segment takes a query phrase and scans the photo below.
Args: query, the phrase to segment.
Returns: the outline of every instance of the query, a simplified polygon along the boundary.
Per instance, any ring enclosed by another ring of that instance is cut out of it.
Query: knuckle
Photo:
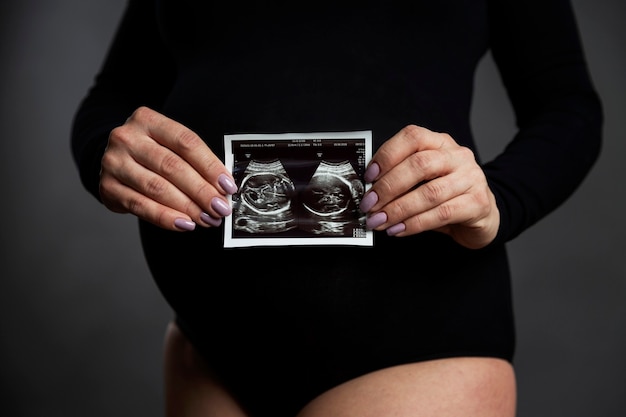
[[[213,190],[212,186],[208,183],[204,181],[203,181],[196,187],[196,191],[195,191],[197,196],[209,196],[209,200]]]
[[[106,172],[109,169],[116,165],[115,162],[116,162],[116,158],[109,152],[105,152],[102,157],[101,160],[101,167],[102,171]]]
[[[480,185],[484,188],[482,189],[487,189],[488,187],[487,180],[485,175],[482,169],[477,165],[476,165],[472,171],[471,177],[472,179],[472,183],[476,185]]]
[[[221,166],[221,161],[218,159],[212,154],[211,154],[206,157],[206,158],[204,162],[204,166],[206,170],[210,171],[215,167],[219,167],[220,164]]]
[[[105,155],[110,154],[121,155],[125,153],[131,153],[133,148],[136,147],[136,143],[138,139],[137,132],[134,127],[127,125],[123,125],[114,128],[110,131],[107,143],[105,149]]]
[[[439,134],[443,140],[444,143],[456,143],[456,142],[450,134],[446,132],[440,132]]]
[[[115,212],[119,211],[117,208],[117,204],[113,204],[113,194],[109,187],[109,182],[105,180],[100,181],[99,188],[99,194],[101,199],[107,208],[108,208]]]
[[[468,147],[464,146],[460,146],[458,149],[461,158],[464,159],[468,160],[475,161],[475,155],[473,151]]]
[[[99,190],[101,194],[105,192],[108,196],[109,194],[109,190],[113,188],[114,181],[113,177],[105,173],[101,173],[99,183]]]
[[[433,160],[432,155],[428,152],[419,152],[417,153],[413,153],[408,159],[409,164],[411,169],[416,171],[421,172],[427,173],[431,171],[433,164]]]
[[[395,224],[396,220],[395,219],[401,220],[410,217],[411,213],[411,208],[408,206],[408,202],[401,201],[397,201],[396,203],[389,205],[389,207],[385,209],[388,214],[388,221]]]
[[[407,226],[407,230],[410,230],[416,233],[422,232],[422,231],[426,230],[426,226],[424,222],[424,218],[423,215],[416,215],[412,217],[407,221],[404,222]]]
[[[161,161],[160,166],[160,171],[167,175],[172,175],[173,173],[180,172],[183,168],[183,162],[177,155],[172,153],[167,153],[169,154],[164,155]]]
[[[430,181],[423,184],[420,189],[423,199],[427,201],[428,203],[433,204],[439,201],[444,194],[445,190],[443,186],[440,182],[434,181]]]
[[[166,225],[168,222],[167,210],[163,209],[158,209],[155,214],[154,217],[154,222],[158,225]]]
[[[195,210],[196,207],[192,200],[186,199],[180,206],[176,205],[176,208],[183,212],[188,214],[193,213],[197,210]]]
[[[194,150],[198,145],[200,139],[194,132],[186,128],[180,128],[176,134],[176,142],[181,150],[184,152],[188,152]]]
[[[195,212],[196,211],[196,206],[194,202],[190,200],[187,200],[182,206],[182,212],[190,214]]]
[[[419,139],[423,133],[423,129],[418,126],[414,124],[409,124],[402,129],[403,135],[406,139],[411,141],[415,141]]]
[[[393,189],[393,180],[392,182],[388,176],[380,178],[375,185],[375,189],[377,193],[380,197],[391,194]]]
[[[114,145],[126,142],[126,138],[129,136],[129,132],[130,128],[126,125],[122,125],[114,128],[110,131],[108,141],[108,145]]]
[[[146,206],[142,199],[132,197],[128,199],[128,200],[125,204],[126,207],[129,212],[134,214],[139,217],[143,217],[145,213],[146,210]]]
[[[158,198],[164,195],[167,189],[167,185],[164,179],[160,177],[155,177],[148,179],[144,186],[147,194],[153,197]]]
[[[490,195],[490,191],[488,188],[484,187],[474,194],[473,198],[480,207],[486,207],[490,205],[491,200]]]
[[[389,162],[393,160],[393,155],[391,147],[387,146],[386,147],[384,143],[376,152],[376,160],[382,168],[390,164],[391,163]]]
[[[140,106],[132,113],[129,119],[132,120],[146,120],[151,118],[154,117],[153,111],[149,108],[146,106]]]
[[[454,209],[453,208],[450,204],[443,204],[439,206],[438,205],[436,212],[437,217],[439,221],[445,224],[449,223],[453,216]]]

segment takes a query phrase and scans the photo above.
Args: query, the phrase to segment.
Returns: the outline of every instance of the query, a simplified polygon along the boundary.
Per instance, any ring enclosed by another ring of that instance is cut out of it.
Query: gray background
[[[3,185],[0,230],[0,414],[8,416],[162,416],[161,349],[163,330],[171,314],[149,276],[140,250],[135,221],[131,216],[110,214],[82,189],[69,152],[69,130],[73,112],[96,72],[125,3],[121,0],[59,0],[55,1],[3,0],[0,4],[0,176]],[[558,210],[510,244],[519,337],[517,359],[520,417],[626,416],[626,256],[624,242],[626,142],[623,118],[626,107],[625,4],[624,0],[574,0],[594,80],[604,100],[606,119],[604,153],[578,193]],[[510,110],[489,58],[480,68],[474,118],[476,132],[486,157],[498,151],[512,131]]]

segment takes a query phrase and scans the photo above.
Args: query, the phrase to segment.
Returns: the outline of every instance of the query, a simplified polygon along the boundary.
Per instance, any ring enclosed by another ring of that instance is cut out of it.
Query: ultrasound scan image
[[[298,187],[291,179],[280,160],[276,159],[271,161],[250,161],[246,169],[237,194],[233,198],[233,228],[237,231],[255,234],[269,234],[282,233],[296,229],[313,235],[330,236],[352,236],[354,228],[365,225],[365,216],[358,207],[364,193],[364,186],[349,161],[335,162],[321,161],[310,178]]]
[[[224,235],[224,247],[354,244],[373,246],[373,236],[366,226],[366,216],[358,207],[368,187],[362,177],[371,154],[371,131],[351,132],[323,132],[276,134],[241,134],[225,135],[225,164],[231,168],[238,191],[230,197],[233,211],[225,220]]]
[[[352,165],[347,161],[336,163],[322,161],[307,186],[302,192],[302,214],[299,219],[300,228],[316,235],[338,236],[351,235],[354,227],[360,222],[365,222],[364,215],[359,211],[358,207],[364,193],[364,185],[359,179]]]
[[[292,209],[292,201],[296,194],[295,186],[288,176],[280,161],[275,160],[270,162],[251,161],[246,169],[244,178],[239,188],[238,199],[234,201],[234,229],[251,233],[275,233],[287,231],[297,227],[295,215]]]

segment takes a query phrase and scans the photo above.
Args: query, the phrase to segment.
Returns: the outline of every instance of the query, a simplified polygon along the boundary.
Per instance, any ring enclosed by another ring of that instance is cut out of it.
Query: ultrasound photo
[[[239,190],[231,199],[233,214],[225,218],[224,247],[270,246],[339,244],[369,246],[373,245],[373,234],[365,227],[365,214],[360,211],[359,204],[368,186],[362,178],[372,152],[371,131],[346,132],[254,134],[225,135],[225,164],[231,171]]]

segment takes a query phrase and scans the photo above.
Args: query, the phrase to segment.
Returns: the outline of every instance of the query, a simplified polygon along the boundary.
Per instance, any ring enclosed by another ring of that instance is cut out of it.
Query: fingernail
[[[386,231],[389,236],[393,236],[406,230],[406,225],[403,223],[398,223],[388,228]]]
[[[374,229],[387,221],[387,216],[385,212],[378,212],[372,216],[368,217],[366,221],[366,226],[370,229]]]
[[[227,216],[231,214],[232,210],[229,205],[220,198],[218,197],[214,197],[211,202],[211,207],[223,217],[223,216]]]
[[[222,222],[222,218],[214,218],[212,217],[208,214],[203,212],[200,216],[202,221],[214,227],[216,227],[220,226]]]
[[[230,177],[225,174],[221,174],[218,178],[218,182],[221,187],[226,191],[226,193],[231,195],[237,193],[238,189],[236,185]]]
[[[195,229],[196,224],[192,221],[190,221],[186,219],[181,218],[177,218],[174,222],[175,227],[176,227],[182,230],[191,231]]]
[[[377,178],[380,173],[380,166],[375,162],[374,161],[367,169],[364,174],[364,179],[367,183],[371,183],[372,182]]]
[[[362,212],[367,213],[378,201],[378,196],[376,192],[372,191],[371,192],[366,194],[362,200],[359,206]]]

